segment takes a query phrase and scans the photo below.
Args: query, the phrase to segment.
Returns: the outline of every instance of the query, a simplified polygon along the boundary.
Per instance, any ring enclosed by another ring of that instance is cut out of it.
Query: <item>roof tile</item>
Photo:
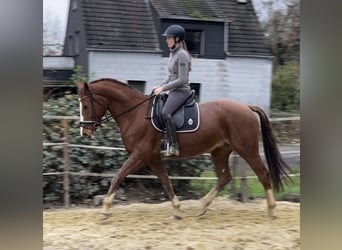
[[[251,1],[249,1],[245,4],[241,4],[234,0],[122,0],[118,1],[110,0],[81,0],[82,17],[84,22],[86,33],[87,46],[92,48],[109,49],[144,50],[159,51],[158,37],[152,16],[149,3],[150,2],[156,10],[160,18],[183,18],[201,20],[216,20],[221,21],[226,20],[230,20],[229,29],[228,42],[229,52],[233,54],[256,55],[262,55],[271,56],[271,51],[264,34],[260,26]]]
[[[118,1],[108,0],[82,0],[81,2],[82,16],[84,21],[88,47],[106,49],[120,49],[143,50],[158,50],[159,45],[151,14],[150,13],[148,3],[144,0],[122,0]]]

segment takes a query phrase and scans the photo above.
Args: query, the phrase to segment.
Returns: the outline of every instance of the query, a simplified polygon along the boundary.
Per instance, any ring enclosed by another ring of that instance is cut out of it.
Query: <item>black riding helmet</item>
[[[185,31],[183,27],[179,25],[173,25],[169,26],[165,31],[163,35],[162,33],[162,36],[168,36],[179,37],[180,41],[184,40],[185,36]]]

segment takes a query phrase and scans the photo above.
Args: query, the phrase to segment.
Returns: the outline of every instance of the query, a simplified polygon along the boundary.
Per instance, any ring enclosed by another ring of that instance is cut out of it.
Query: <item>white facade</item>
[[[190,83],[200,83],[200,102],[204,102],[222,99],[229,99],[241,102],[247,104],[256,105],[264,109],[267,114],[270,114],[271,91],[272,63],[271,59],[263,58],[239,57],[228,57],[222,60],[216,59],[204,59],[192,58],[192,70],[190,73]],[[132,80],[146,81],[145,90],[146,95],[151,93],[153,87],[163,81],[167,74],[167,70],[168,58],[164,57],[159,53],[139,52],[103,52],[93,51],[88,54],[88,64],[89,80],[91,81],[102,78],[114,78],[120,81],[125,82]]]
[[[65,69],[69,69],[73,70],[75,66],[74,58],[70,57],[52,56],[44,56],[43,59],[43,69],[61,69],[59,70]]]

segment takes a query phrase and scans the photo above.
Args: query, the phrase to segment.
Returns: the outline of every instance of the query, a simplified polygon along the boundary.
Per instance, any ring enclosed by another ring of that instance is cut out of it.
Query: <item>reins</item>
[[[152,94],[151,95],[147,97],[147,98],[142,101],[138,103],[132,107],[120,113],[114,117],[111,118],[115,118],[114,119],[119,117],[133,110],[142,104],[151,99],[156,95]],[[104,119],[105,121],[105,118]]]
[[[95,121],[94,117],[95,118],[96,117],[95,112],[95,110],[93,102],[94,101],[102,105],[102,104],[96,101],[94,97],[92,92],[89,89],[89,95],[83,97],[78,101],[82,102],[80,101],[85,98],[89,98],[91,99],[92,111],[93,121],[80,121],[80,127],[86,127],[90,125],[91,125],[96,128],[102,125],[103,123],[108,122],[112,119],[115,119],[120,117],[127,113],[128,113],[136,108],[142,104],[153,98],[155,96],[153,93],[145,99],[124,111],[114,116],[110,115],[111,116],[104,116],[106,117],[100,120],[102,121]]]

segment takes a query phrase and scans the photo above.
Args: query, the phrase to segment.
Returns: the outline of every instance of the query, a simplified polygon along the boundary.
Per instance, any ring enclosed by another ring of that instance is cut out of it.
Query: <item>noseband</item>
[[[79,99],[80,104],[82,105],[81,101],[86,98],[90,98],[91,107],[92,115],[92,120],[90,121],[80,121],[80,127],[85,128],[91,129],[92,133],[94,131],[105,122],[109,122],[110,119],[117,118],[131,111],[145,102],[149,100],[155,96],[152,93],[149,97],[130,108],[113,117],[112,115],[108,117],[109,116],[104,116],[106,117],[100,120],[102,121],[96,121],[96,113],[95,109],[94,102],[96,102],[100,105],[103,106],[103,105],[94,99],[93,93],[92,93],[89,88],[89,94]]]

